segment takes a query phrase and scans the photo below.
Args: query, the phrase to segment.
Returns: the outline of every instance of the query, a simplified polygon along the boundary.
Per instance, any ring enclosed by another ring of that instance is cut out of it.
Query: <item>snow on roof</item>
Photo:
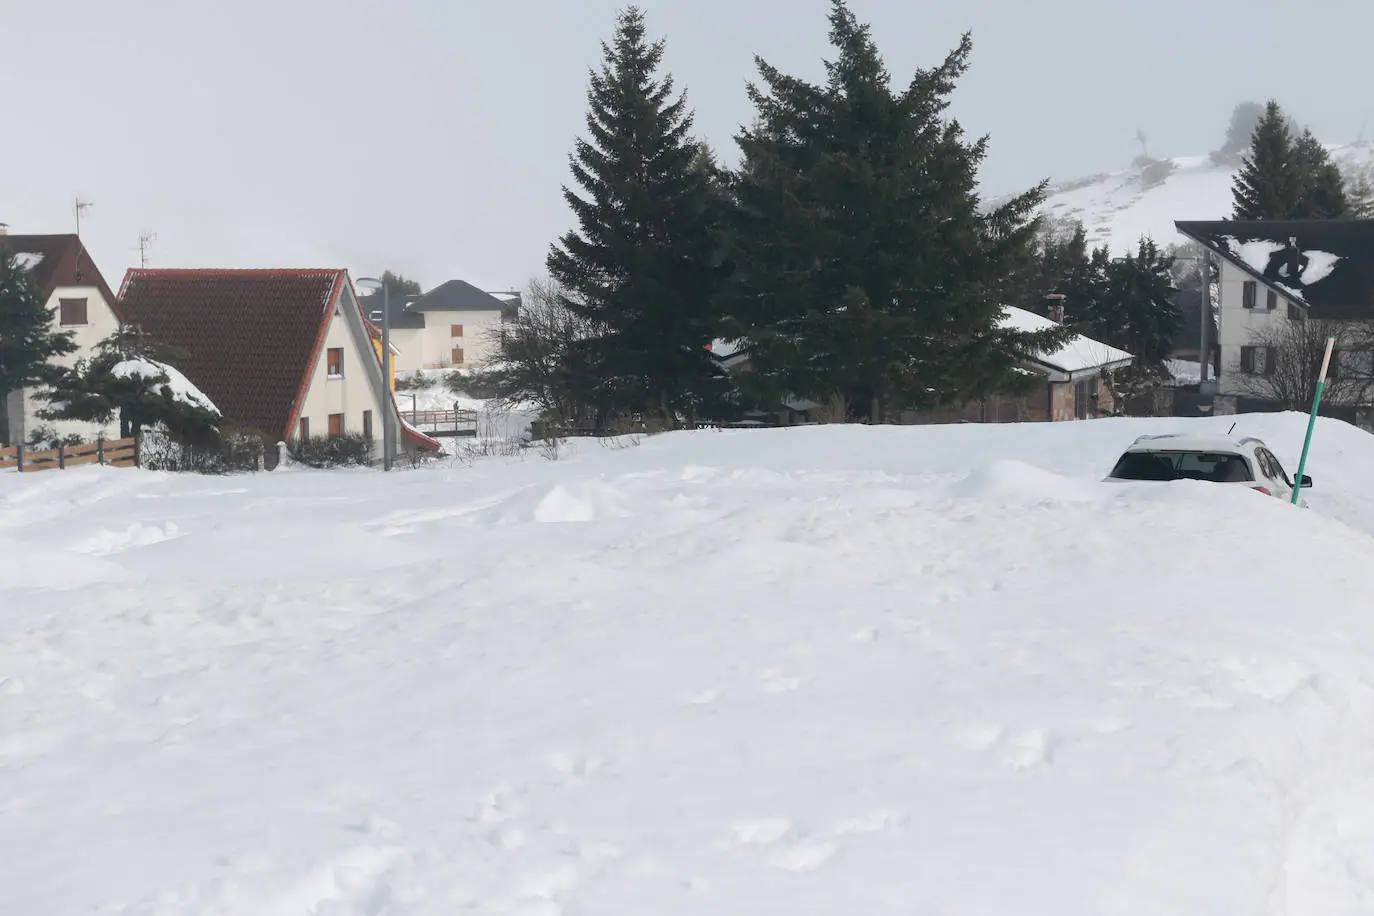
[[[1230,235],[1220,236],[1220,241],[1249,268],[1262,277],[1271,272],[1279,277],[1272,281],[1300,299],[1305,299],[1304,290],[1329,277],[1343,257],[1323,250],[1298,250],[1300,259],[1306,259],[1296,276],[1290,276],[1290,266],[1286,259],[1279,259],[1277,267],[1273,267],[1276,257],[1289,250],[1290,246],[1297,247],[1295,238],[1289,239],[1287,244],[1265,238],[1248,239]]]
[[[1225,435],[1212,435],[1188,433],[1172,433],[1140,436],[1128,447],[1127,451],[1190,451],[1213,452],[1238,452],[1244,449],[1247,437],[1237,437]]]
[[[1036,361],[1062,372],[1071,373],[1128,363],[1133,360],[1132,354],[1082,335],[1076,335],[1065,344],[1052,352],[1041,352],[1036,355]],[[1048,318],[1014,306],[1004,306],[1003,316],[1000,326],[1004,328],[1029,333],[1043,331],[1059,327],[1057,323]]]
[[[716,339],[711,343],[710,352],[714,355],[722,359],[728,358],[738,352],[743,347],[743,342],[739,341],[720,339]]]
[[[179,402],[204,409],[217,415],[221,413],[211,400],[174,367],[157,361],[145,358],[134,358],[121,361],[112,368],[111,373],[115,378],[136,378],[152,379],[164,374],[167,380],[162,386],[169,389],[173,399]]]
[[[14,256],[15,261],[20,268],[26,270],[30,270],[43,261],[45,255],[41,252],[17,252]]]

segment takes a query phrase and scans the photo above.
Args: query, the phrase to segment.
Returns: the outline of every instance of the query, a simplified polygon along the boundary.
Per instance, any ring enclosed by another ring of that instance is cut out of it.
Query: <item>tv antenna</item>
[[[80,230],[81,218],[84,211],[94,206],[93,202],[87,200],[83,200],[79,194],[74,197],[74,210],[76,226],[76,234],[80,236]]]
[[[148,254],[152,244],[157,238],[156,233],[149,231],[145,231],[139,234],[138,248],[140,255],[140,266],[145,269],[148,265]]]

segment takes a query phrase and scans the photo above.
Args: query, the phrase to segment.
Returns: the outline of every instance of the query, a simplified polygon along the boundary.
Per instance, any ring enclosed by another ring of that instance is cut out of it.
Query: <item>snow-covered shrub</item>
[[[374,444],[372,439],[357,433],[334,437],[322,437],[314,436],[293,441],[288,447],[291,458],[296,462],[309,467],[324,468],[347,466],[367,466],[372,463]]]
[[[143,432],[140,443],[140,463],[144,469],[215,474],[258,471],[264,468],[265,450],[263,437],[255,433],[244,431],[227,431],[213,441],[188,442],[180,440],[160,426]]]

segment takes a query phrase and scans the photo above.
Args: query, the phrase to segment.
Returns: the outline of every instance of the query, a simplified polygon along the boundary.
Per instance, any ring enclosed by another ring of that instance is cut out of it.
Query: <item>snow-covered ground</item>
[[[1322,914],[1374,912],[1374,504],[1366,494],[1374,437],[1327,420],[1315,436],[1309,512],[1243,489],[1098,482],[1135,435],[1178,429],[1224,431],[1231,418],[917,428],[826,427],[668,434],[622,448],[575,442],[557,462],[533,456],[390,474],[358,469],[215,478],[93,468],[0,478],[0,912],[23,914],[827,914]],[[1237,431],[1265,437],[1292,471],[1303,417],[1236,417]]]
[[[1141,235],[1148,235],[1162,246],[1185,241],[1174,228],[1175,220],[1211,220],[1228,218],[1234,208],[1231,191],[1236,164],[1218,164],[1206,155],[1168,159],[1166,166],[1144,170],[1136,167],[1051,186],[1042,212],[1051,218],[1076,220],[1084,223],[1091,246],[1106,243],[1117,256],[1134,249]],[[1331,155],[1345,173],[1374,175],[1374,142],[1327,146]]]

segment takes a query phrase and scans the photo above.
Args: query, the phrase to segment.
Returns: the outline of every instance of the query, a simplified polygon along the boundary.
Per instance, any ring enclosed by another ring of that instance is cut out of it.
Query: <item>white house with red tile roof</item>
[[[36,292],[51,314],[53,330],[71,332],[78,350],[53,361],[57,364],[71,368],[80,359],[89,358],[99,342],[118,329],[119,321],[115,297],[78,236],[70,234],[23,235],[0,232],[0,251],[12,252],[20,265],[26,268]],[[7,393],[0,392],[0,445],[22,442],[38,429],[51,430],[56,436],[77,435],[90,440],[102,432],[118,435],[117,423],[105,430],[101,425],[79,421],[40,419],[37,414],[49,404],[38,396],[38,389],[30,388]]]
[[[254,432],[271,441],[360,433],[374,440],[377,457],[381,455],[384,411],[392,411],[398,451],[437,450],[440,443],[401,424],[394,400],[382,379],[381,366],[349,275],[343,269],[195,270],[134,269],[127,272],[120,294],[120,311],[127,323],[139,325],[149,336],[189,354],[178,368],[218,406],[228,425]]]

